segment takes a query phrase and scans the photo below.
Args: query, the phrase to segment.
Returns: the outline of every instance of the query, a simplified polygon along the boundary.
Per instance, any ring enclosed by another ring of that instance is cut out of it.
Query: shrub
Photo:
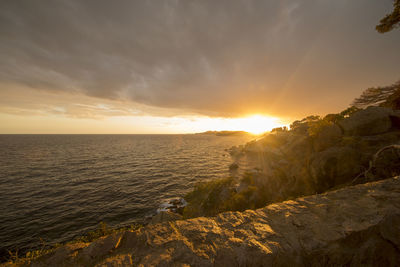
[[[224,210],[222,203],[224,198],[229,198],[232,193],[233,177],[228,177],[197,184],[193,190],[187,194],[184,198],[189,204],[184,208],[183,215],[186,219],[187,218],[206,215],[207,216],[213,215]]]
[[[344,118],[344,116],[340,114],[327,114],[323,119],[324,121],[333,123],[337,123]]]

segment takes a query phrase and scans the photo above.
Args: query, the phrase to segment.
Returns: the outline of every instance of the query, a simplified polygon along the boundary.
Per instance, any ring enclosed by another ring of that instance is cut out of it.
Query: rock
[[[72,244],[67,244],[54,250],[54,252],[52,252],[45,256],[46,260],[48,266],[57,266],[62,261],[65,265],[69,265],[69,261],[65,261],[65,259],[69,259],[71,260],[74,258],[75,254],[78,254],[78,251],[88,246],[90,244],[86,243],[70,243]],[[30,265],[33,266],[40,266],[40,264],[34,263]]]
[[[280,149],[283,153],[288,159],[298,158],[299,159],[303,159],[307,157],[313,153],[313,145],[312,138],[311,138],[307,136],[297,135],[293,135],[288,138],[288,142],[281,147]]]
[[[77,250],[75,254],[65,253],[62,258],[53,259],[45,256],[34,261],[32,265],[37,266],[186,266],[400,266],[400,178],[396,177],[376,182],[348,187],[343,189],[269,205],[261,209],[242,212],[226,212],[210,218],[201,217],[193,219],[149,225],[138,230],[124,232],[119,245],[108,246],[102,253],[95,253],[89,262],[80,262],[81,254],[86,254],[87,249]],[[93,241],[89,247],[103,247],[105,239]]]
[[[340,142],[342,135],[342,131],[341,129],[338,125],[334,124],[333,124],[323,127],[320,131],[315,137],[313,141],[314,150],[317,151],[321,151],[333,146]]]
[[[173,221],[177,220],[181,220],[183,217],[179,214],[174,212],[168,211],[162,211],[152,217],[150,224],[155,224],[165,222]]]
[[[170,201],[170,203],[176,206],[181,204],[181,200],[179,199],[174,199]]]
[[[343,128],[345,135],[357,135],[362,136],[379,134],[387,132],[392,128],[392,121],[391,117],[396,116],[393,110],[388,108],[371,106],[363,110],[358,111],[351,116],[339,122],[339,125]]]
[[[390,116],[390,117],[392,124],[392,128],[395,129],[399,130],[400,128],[400,110],[396,110],[392,116]]]
[[[86,262],[90,262],[92,259],[102,257],[107,254],[111,252],[119,246],[122,237],[122,233],[116,233],[100,238],[99,239],[92,243],[87,247],[83,249],[79,256],[80,256],[81,260]]]
[[[381,149],[375,154],[373,159],[370,164],[370,167],[366,174],[367,178],[376,179],[373,177],[387,178],[395,176],[400,174],[400,145],[391,145],[385,147]]]
[[[381,148],[390,144],[394,144],[399,142],[400,140],[400,131],[392,131],[387,133],[377,135],[369,136],[365,136],[359,137],[359,140],[355,141],[358,143],[357,146],[362,148],[364,152],[365,151],[370,150],[367,152],[371,153],[375,153],[376,152]]]
[[[173,199],[168,199],[160,205],[158,209],[157,208],[157,213],[162,212],[169,211],[175,213],[182,213],[183,209],[187,204],[187,202],[182,198],[171,198]]]
[[[355,177],[362,171],[362,167],[360,164],[360,152],[350,147],[333,147],[315,154],[310,165],[310,173],[315,186],[316,191],[320,193],[325,191],[333,187],[349,181],[349,178]]]
[[[315,264],[319,262],[321,266],[398,266],[400,262],[399,247],[400,233],[400,229],[398,225],[400,216],[397,212],[397,214],[388,214],[380,221],[378,225],[372,226],[362,230],[352,232],[342,239],[329,245],[317,252],[312,253],[309,257],[308,261]],[[329,257],[325,257],[328,253]]]
[[[115,267],[130,266],[134,266],[133,263],[132,256],[129,254],[124,254],[120,255],[117,255],[110,258],[106,258],[105,260],[98,264],[96,264],[96,267]]]

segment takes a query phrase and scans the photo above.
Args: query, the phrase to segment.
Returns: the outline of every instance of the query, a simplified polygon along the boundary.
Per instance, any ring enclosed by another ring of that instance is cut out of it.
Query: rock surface
[[[192,219],[149,225],[136,231],[127,231],[102,238],[90,244],[77,244],[71,248],[64,246],[32,262],[32,266],[214,266],[387,266],[400,266],[400,178],[396,177],[371,183],[353,186],[330,192],[269,205],[261,209],[242,212],[226,212],[210,218],[201,217]]]
[[[389,108],[371,106],[363,110],[359,111],[355,113],[351,116],[343,120],[338,124],[343,128],[345,135],[358,135],[363,136],[379,134],[384,133],[390,130],[392,126],[392,118],[400,117],[399,111],[394,111]]]
[[[182,219],[182,215],[169,211],[161,211],[152,217],[150,222],[151,224],[155,224],[159,223],[164,222],[174,221]]]

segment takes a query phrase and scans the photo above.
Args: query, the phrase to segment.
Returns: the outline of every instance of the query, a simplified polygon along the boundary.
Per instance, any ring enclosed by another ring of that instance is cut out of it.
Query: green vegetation
[[[256,185],[255,174],[249,173],[245,173],[238,183],[242,185],[240,190],[235,190],[235,180],[231,177],[214,180],[198,184],[193,190],[184,197],[188,201],[188,205],[185,208],[183,214],[185,218],[189,218],[201,216],[212,216],[225,211],[243,211],[247,209],[254,209],[259,208],[268,203],[268,195],[263,192],[267,192],[264,187]]]
[[[324,127],[328,126],[333,125],[333,123],[327,120],[318,118],[318,120],[314,121],[311,123],[309,123],[308,134],[309,136],[313,137],[318,135],[324,128]]]
[[[42,238],[40,239],[41,243],[41,248],[36,250],[30,251],[29,251],[23,256],[20,255],[18,249],[14,251],[8,251],[9,255],[9,260],[8,258],[7,262],[18,265],[23,265],[28,264],[33,260],[39,258],[39,257],[48,253],[52,251],[56,248],[60,246],[60,244],[56,244],[51,248],[46,248],[46,244]]]
[[[76,238],[72,241],[70,242],[72,243],[85,242],[83,243],[91,242],[101,237],[105,236],[119,230],[115,229],[115,230],[108,227],[106,223],[102,222],[100,222],[98,227],[96,230],[90,231],[84,235]]]
[[[220,200],[220,195],[225,195],[229,197],[233,192],[233,184],[234,180],[231,176],[227,178],[219,179],[207,182],[197,184],[192,192],[188,193],[184,198],[189,204],[185,208],[183,212],[183,217],[187,218],[206,215],[206,216],[210,216],[216,214],[225,210]]]
[[[336,124],[345,118],[349,117],[349,116],[358,111],[362,109],[353,105],[339,113],[333,114],[328,114],[322,118],[317,115],[312,115],[307,117],[300,120],[294,121],[290,126],[290,131],[298,132],[303,134],[308,133],[308,136],[312,137],[316,136],[326,127],[331,125]]]

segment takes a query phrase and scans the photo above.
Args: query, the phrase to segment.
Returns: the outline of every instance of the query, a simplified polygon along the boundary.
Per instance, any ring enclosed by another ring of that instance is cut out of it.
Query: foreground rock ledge
[[[90,244],[83,243],[67,245],[33,262],[31,266],[198,266],[306,266],[351,265],[400,266],[400,178],[396,177],[376,182],[354,186],[335,191],[270,205],[264,208],[242,212],[226,212],[211,218],[200,218],[150,225],[134,232],[128,231],[102,238]]]

